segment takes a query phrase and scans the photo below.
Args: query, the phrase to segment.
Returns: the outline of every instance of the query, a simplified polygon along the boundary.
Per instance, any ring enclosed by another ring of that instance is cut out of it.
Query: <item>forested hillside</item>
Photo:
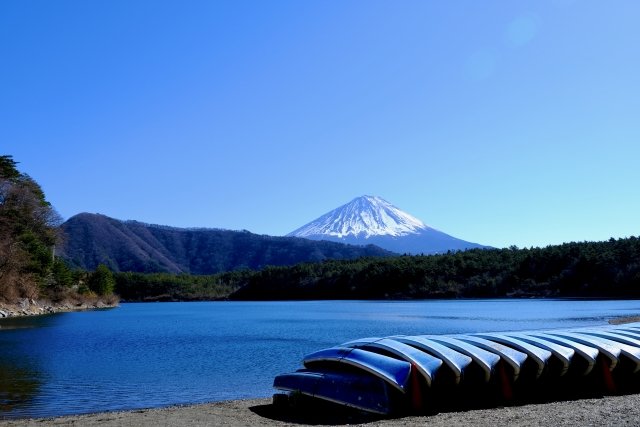
[[[122,274],[116,275],[117,291],[127,300],[148,300],[215,299],[226,298],[243,300],[336,299],[410,299],[435,298],[546,297],[640,297],[640,239],[634,237],[604,242],[571,243],[543,248],[476,250],[429,256],[402,256],[390,258],[373,258],[300,264],[292,267],[270,267],[257,271],[245,271],[210,276]]]
[[[393,254],[372,245],[364,247],[289,237],[275,237],[255,234],[245,231],[234,231],[215,229],[189,229],[147,224],[135,221],[122,221],[102,215],[83,213],[71,218],[62,225],[65,241],[59,252],[74,268],[93,269],[102,262],[115,272],[160,272],[205,275],[241,269],[258,269],[270,265],[292,265],[303,262],[311,262],[329,259],[350,259],[368,256],[389,256]]]
[[[604,242],[571,243],[543,248],[487,250],[473,250],[433,256],[406,256],[387,259],[366,259],[348,262],[332,262],[302,265],[287,269],[270,268],[257,273],[230,297],[237,299],[278,299],[353,298],[374,299],[398,298],[525,297],[640,297],[640,239],[634,237]]]

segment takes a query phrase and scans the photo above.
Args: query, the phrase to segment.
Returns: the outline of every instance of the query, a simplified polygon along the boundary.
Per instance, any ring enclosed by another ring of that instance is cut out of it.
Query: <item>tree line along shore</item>
[[[539,297],[558,298],[572,297],[585,298],[640,298],[640,239],[636,237],[601,242],[580,242],[537,248],[476,249],[437,255],[364,258],[353,260],[331,260],[315,263],[304,263],[287,267],[267,267],[257,271],[243,270],[206,276],[181,274],[124,272],[115,274],[115,291],[126,301],[183,301],[224,299],[239,300],[350,299],[417,299],[440,298],[519,298]]]

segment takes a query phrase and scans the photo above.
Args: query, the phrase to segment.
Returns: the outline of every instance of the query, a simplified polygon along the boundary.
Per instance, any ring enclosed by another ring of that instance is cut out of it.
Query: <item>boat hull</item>
[[[274,380],[274,388],[282,391],[299,393],[308,397],[320,399],[355,409],[382,415],[389,415],[392,410],[389,387],[386,382],[372,375],[354,372],[320,372],[305,370],[277,376]]]

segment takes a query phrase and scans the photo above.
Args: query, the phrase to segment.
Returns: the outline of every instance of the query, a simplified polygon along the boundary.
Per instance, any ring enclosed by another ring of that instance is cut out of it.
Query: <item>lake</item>
[[[3,319],[0,323],[0,418],[40,417],[270,396],[273,392],[271,385],[275,375],[301,368],[301,359],[307,353],[357,338],[398,334],[461,333],[583,326],[603,324],[610,318],[640,314],[640,301],[540,300],[431,300],[427,301],[315,301],[293,302],[220,302],[124,304],[116,309],[69,313],[27,318]]]

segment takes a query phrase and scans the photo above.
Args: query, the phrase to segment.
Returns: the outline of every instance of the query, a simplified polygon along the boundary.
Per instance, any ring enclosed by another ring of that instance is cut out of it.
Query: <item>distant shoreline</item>
[[[454,412],[446,412],[425,416],[413,416],[394,419],[377,419],[364,416],[338,417],[325,414],[299,413],[281,410],[271,404],[271,399],[260,399],[227,401],[195,405],[90,414],[53,418],[8,420],[0,421],[0,426],[25,427],[75,425],[91,427],[107,427],[124,426],[153,427],[168,425],[179,427],[212,425],[231,426],[292,426],[320,424],[325,425],[350,425],[418,427],[426,425],[439,427],[462,426],[482,426],[493,427],[497,425],[522,426],[574,425],[638,425],[640,421],[640,394],[577,400]]]
[[[54,303],[44,300],[38,300],[23,298],[17,304],[0,303],[0,320],[8,318],[45,315],[59,313],[111,308],[115,308],[121,304],[135,303],[184,302],[208,302],[231,301],[227,299],[212,299],[153,301],[120,300],[110,301],[97,298],[86,300],[81,302],[75,301],[66,301],[58,303]],[[504,299],[508,300],[523,299],[548,299],[571,300],[614,300],[617,298],[587,298],[575,297],[551,298],[547,297],[519,298],[508,297],[504,298],[453,298],[456,300],[481,300]],[[640,322],[640,315],[635,315],[609,319],[608,324],[618,324]],[[420,301],[418,300],[406,300],[380,300],[383,301]],[[253,300],[234,300],[240,302]],[[257,300],[257,301],[268,302],[270,301]],[[312,301],[310,300],[299,300],[302,301]]]
[[[609,320],[608,323],[613,325],[624,324],[629,323],[640,322],[640,316],[625,316],[627,317],[614,318]]]
[[[119,303],[165,303],[188,302],[216,302],[220,301],[237,302],[293,302],[316,301],[354,301],[406,302],[439,301],[445,300],[456,301],[476,301],[499,300],[512,301],[519,300],[547,300],[570,301],[640,301],[640,297],[620,297],[604,296],[600,297],[588,296],[584,297],[576,296],[501,296],[479,297],[446,297],[402,298],[310,298],[288,299],[245,299],[222,297],[209,298],[205,297],[189,298],[168,298],[164,296],[141,299],[121,299]]]

